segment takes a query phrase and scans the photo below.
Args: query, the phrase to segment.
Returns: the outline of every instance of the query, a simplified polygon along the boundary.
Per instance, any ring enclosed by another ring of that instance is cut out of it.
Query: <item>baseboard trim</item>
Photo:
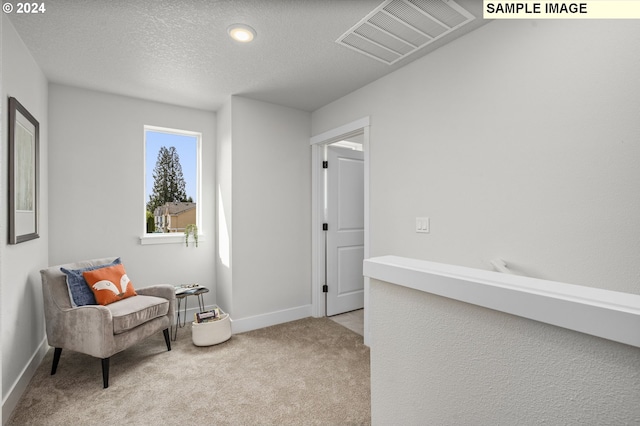
[[[26,365],[19,376],[13,384],[2,402],[2,424],[4,425],[10,417],[27,387],[31,379],[44,358],[50,347],[45,336],[27,364]]]
[[[305,318],[312,316],[312,305],[310,304],[293,308],[239,319],[232,318],[232,334],[236,334],[263,328]]]

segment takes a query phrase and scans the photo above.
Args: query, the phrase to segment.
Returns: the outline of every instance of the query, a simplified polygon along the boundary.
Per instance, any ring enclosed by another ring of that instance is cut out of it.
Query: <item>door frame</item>
[[[369,190],[370,162],[369,157],[370,149],[369,145],[370,117],[366,116],[362,118],[309,138],[312,151],[312,177],[311,181],[312,187],[312,279],[311,283],[312,295],[312,317],[325,317],[325,298],[321,288],[324,283],[325,241],[323,237],[322,225],[323,221],[324,181],[322,177],[323,146],[363,133],[364,176],[364,258],[369,259]],[[368,309],[369,303],[369,279],[365,277],[364,286],[364,344],[369,345]]]

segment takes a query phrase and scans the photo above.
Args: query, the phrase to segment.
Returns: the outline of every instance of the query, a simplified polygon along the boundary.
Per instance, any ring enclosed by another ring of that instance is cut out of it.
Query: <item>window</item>
[[[144,126],[145,173],[144,230],[143,244],[165,242],[183,242],[185,228],[190,225],[196,225],[201,233],[201,202],[200,173],[201,133],[148,126]]]

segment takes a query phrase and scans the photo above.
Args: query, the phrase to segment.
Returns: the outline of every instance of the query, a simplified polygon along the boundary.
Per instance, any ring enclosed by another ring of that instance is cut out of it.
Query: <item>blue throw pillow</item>
[[[108,264],[88,267],[74,270],[70,270],[60,267],[61,271],[67,275],[67,282],[71,303],[73,307],[88,305],[93,305],[97,304],[95,297],[88,285],[83,275],[83,272],[95,270],[120,264],[122,259],[118,258]]]

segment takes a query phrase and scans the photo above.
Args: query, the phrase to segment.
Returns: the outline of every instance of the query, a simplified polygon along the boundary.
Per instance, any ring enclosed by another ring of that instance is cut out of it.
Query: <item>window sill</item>
[[[169,234],[146,234],[140,237],[139,237],[141,245],[172,244],[185,244],[185,235],[182,233],[171,233]],[[204,235],[199,233],[198,238],[198,243],[205,241]],[[195,247],[195,242],[192,236],[190,236],[189,241],[189,245]]]

